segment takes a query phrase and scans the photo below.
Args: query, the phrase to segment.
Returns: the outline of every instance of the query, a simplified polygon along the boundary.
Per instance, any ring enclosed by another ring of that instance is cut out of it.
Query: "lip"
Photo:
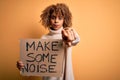
[[[56,24],[54,24],[55,27],[56,25],[56,27],[60,25]]]
[[[60,24],[54,24],[52,25],[58,26]]]

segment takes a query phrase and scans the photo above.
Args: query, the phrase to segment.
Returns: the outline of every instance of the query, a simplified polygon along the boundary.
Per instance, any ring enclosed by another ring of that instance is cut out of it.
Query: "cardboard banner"
[[[63,71],[63,67],[64,51],[64,46],[62,40],[54,39],[56,40],[42,39],[27,39],[23,40],[20,40],[20,58],[22,62],[23,62],[25,66],[24,67],[21,71],[21,74],[27,76],[61,76],[61,75]]]

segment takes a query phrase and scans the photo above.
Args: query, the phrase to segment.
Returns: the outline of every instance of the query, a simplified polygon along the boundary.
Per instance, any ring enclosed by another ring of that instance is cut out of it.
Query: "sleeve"
[[[74,46],[78,43],[80,42],[80,38],[77,32],[73,29],[74,34],[75,38],[76,39],[72,41],[72,46]]]

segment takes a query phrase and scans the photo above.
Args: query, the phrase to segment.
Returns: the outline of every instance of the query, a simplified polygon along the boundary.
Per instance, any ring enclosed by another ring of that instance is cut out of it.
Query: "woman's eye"
[[[62,20],[63,19],[62,15],[60,18],[59,16],[59,20]]]
[[[62,20],[61,16],[59,19],[60,20]]]
[[[55,19],[55,16],[52,16],[51,19]]]

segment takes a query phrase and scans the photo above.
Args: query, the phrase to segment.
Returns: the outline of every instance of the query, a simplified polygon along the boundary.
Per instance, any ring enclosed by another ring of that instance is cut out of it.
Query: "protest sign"
[[[61,76],[61,75],[63,71],[63,67],[64,51],[64,46],[62,40],[54,39],[55,40],[49,39],[23,39],[21,40],[20,41],[20,58],[23,63],[24,63],[24,67],[21,71],[21,74],[27,76]]]

